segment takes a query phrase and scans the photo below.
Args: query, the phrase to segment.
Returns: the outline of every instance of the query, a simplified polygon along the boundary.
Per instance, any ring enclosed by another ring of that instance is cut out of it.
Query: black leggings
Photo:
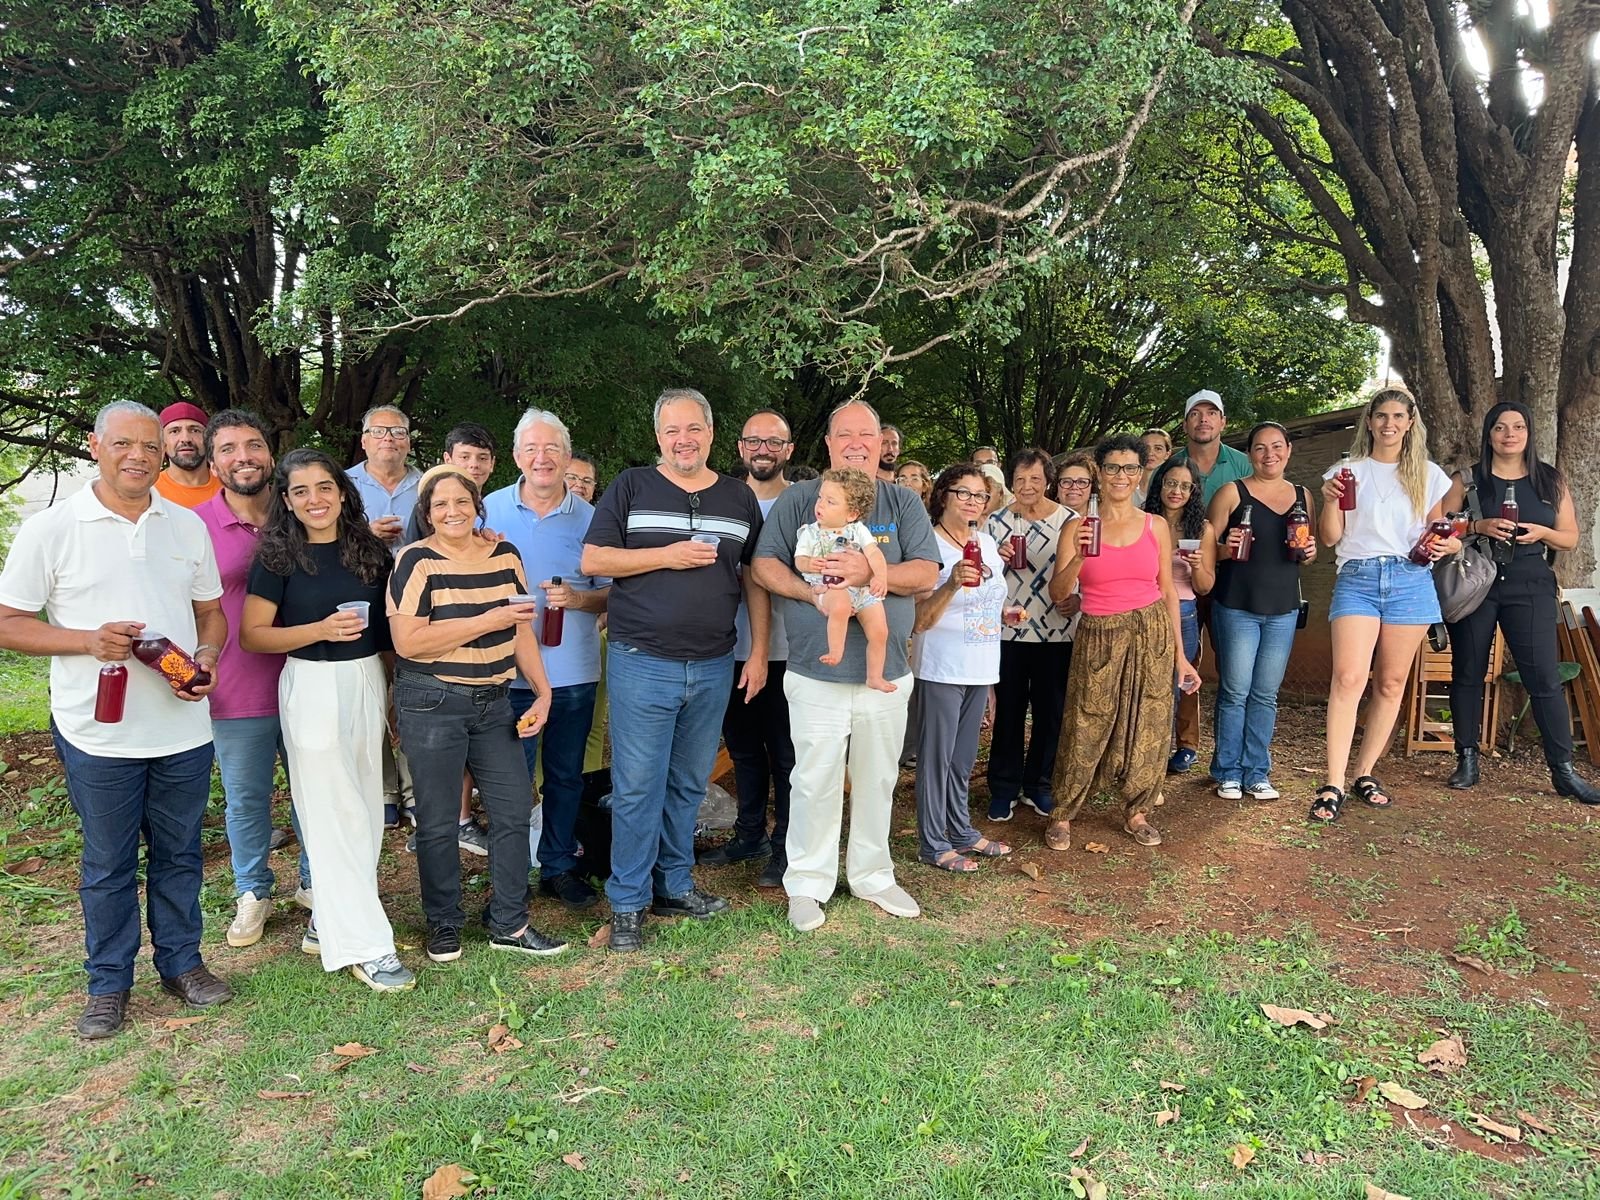
[[[1527,571],[1515,564],[1516,575],[1498,578],[1480,607],[1459,622],[1449,624],[1452,652],[1451,712],[1457,748],[1478,748],[1484,700],[1484,681],[1497,623],[1502,632],[1531,703],[1532,714],[1541,734],[1546,760],[1551,766],[1572,761],[1574,751],[1570,715],[1559,678],[1556,636],[1557,598],[1555,576],[1543,562],[1534,562]]]

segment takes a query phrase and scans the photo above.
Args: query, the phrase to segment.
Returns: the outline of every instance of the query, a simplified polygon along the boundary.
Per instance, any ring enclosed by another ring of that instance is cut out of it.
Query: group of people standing
[[[973,825],[968,792],[992,690],[989,819],[1004,823],[1025,803],[1047,820],[1046,845],[1067,850],[1072,821],[1095,791],[1120,793],[1126,834],[1151,847],[1165,778],[1197,762],[1200,629],[1208,626],[1219,660],[1211,775],[1222,798],[1268,800],[1277,694],[1304,609],[1298,574],[1322,544],[1337,551],[1327,775],[1309,815],[1320,822],[1339,817],[1358,704],[1370,666],[1374,683],[1350,794],[1378,808],[1395,800],[1371,773],[1390,738],[1411,656],[1440,611],[1428,569],[1462,547],[1457,536],[1423,537],[1431,522],[1463,502],[1501,567],[1487,602],[1450,629],[1456,644],[1457,788],[1476,785],[1483,664],[1498,623],[1522,669],[1558,792],[1592,804],[1600,797],[1577,773],[1554,654],[1552,553],[1577,543],[1571,493],[1537,454],[1527,410],[1499,404],[1485,423],[1483,461],[1454,482],[1428,460],[1413,398],[1389,388],[1367,403],[1349,460],[1330,466],[1319,499],[1285,479],[1291,439],[1274,421],[1250,429],[1244,454],[1223,444],[1224,401],[1210,390],[1189,397],[1177,453],[1162,431],[1111,438],[1062,460],[1024,448],[1001,470],[992,447],[935,474],[899,459],[900,434],[858,400],[830,414],[822,476],[791,482],[792,431],[778,412],[754,413],[738,437],[743,480],[712,470],[713,409],[699,391],[669,388],[653,407],[659,463],[624,471],[593,505],[594,473],[556,414],[530,408],[513,433],[518,481],[485,496],[497,449],[487,429],[467,422],[448,433],[443,461],[424,472],[409,464],[410,420],[383,405],[363,417],[364,463],[347,471],[320,450],[296,449],[275,462],[265,425],[248,411],[108,404],[89,439],[99,474],[83,492],[23,523],[0,577],[0,646],[51,657],[52,731],[84,833],[83,888],[90,996],[77,1028],[87,1038],[122,1028],[139,940],[138,845],[146,842],[150,933],[163,988],[195,1006],[232,996],[200,959],[200,831],[214,755],[222,773],[237,903],[229,944],[253,945],[275,908],[271,803],[276,760],[288,768],[301,851],[295,900],[312,911],[301,948],[381,992],[413,986],[376,888],[382,833],[410,811],[430,960],[452,962],[464,952],[459,849],[488,854],[492,894],[483,916],[490,948],[543,957],[566,949],[529,922],[535,894],[583,911],[607,896],[612,950],[639,950],[647,915],[712,919],[730,906],[695,883],[694,828],[720,738],[733,758],[740,803],[733,835],[701,863],[760,862],[759,885],[784,887],[794,928],[817,929],[838,886],[846,770],[852,802],[842,870],[850,892],[897,918],[919,915],[889,855],[890,812],[903,757],[914,758],[920,860],[965,873],[1012,849]],[[612,732],[609,860],[588,859],[578,831],[585,759],[603,676]],[[121,665],[162,635],[193,670],[165,675]],[[1487,516],[1519,484],[1524,521]],[[127,703],[112,713],[104,688],[121,671]],[[543,830],[529,830],[537,775]]]

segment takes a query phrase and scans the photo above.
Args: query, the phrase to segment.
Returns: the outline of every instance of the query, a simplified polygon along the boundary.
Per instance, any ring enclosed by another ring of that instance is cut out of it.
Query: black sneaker
[[[80,1037],[90,1040],[101,1039],[115,1035],[124,1026],[130,991],[122,991],[90,996],[82,1013],[76,1022],[75,1029]]]
[[[611,931],[608,944],[610,950],[620,952],[638,952],[642,947],[642,911],[622,912],[614,912],[611,921]]]
[[[567,942],[550,938],[542,934],[530,924],[519,935],[490,935],[489,944],[491,949],[518,952],[534,956],[552,956],[560,953],[567,949]]]
[[[707,866],[722,866],[737,862],[766,857],[772,853],[771,843],[765,836],[753,841],[747,841],[736,836],[728,841],[707,851],[698,858],[699,864]]]
[[[670,917],[686,916],[698,919],[708,919],[729,910],[730,906],[726,899],[705,892],[693,886],[688,892],[676,897],[655,896],[651,910],[656,915]]]
[[[787,867],[786,853],[780,850],[774,853],[765,865],[756,880],[756,886],[762,888],[777,888],[783,886],[783,880]]]
[[[588,882],[573,872],[568,871],[553,874],[547,877],[541,874],[538,886],[538,895],[556,899],[568,909],[578,911],[588,909],[597,903],[600,894]]]
[[[448,962],[458,960],[463,954],[460,929],[449,926],[438,926],[430,929],[427,945],[427,956],[434,962]]]

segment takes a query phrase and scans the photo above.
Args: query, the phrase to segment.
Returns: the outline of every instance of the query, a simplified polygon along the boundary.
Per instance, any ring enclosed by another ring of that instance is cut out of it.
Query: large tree
[[[1272,204],[1257,206],[1255,218],[1274,235],[1338,250],[1347,274],[1337,290],[1352,317],[1383,329],[1393,343],[1395,362],[1423,405],[1437,457],[1452,466],[1475,456],[1483,413],[1500,398],[1525,402],[1573,487],[1583,527],[1600,527],[1600,460],[1591,451],[1600,421],[1600,94],[1594,53],[1600,6],[1590,0],[1554,0],[1546,7],[1507,0],[1283,0],[1277,5],[1219,5],[1207,15],[1204,39],[1220,55],[1262,66],[1277,94],[1247,105],[1248,122],[1282,169],[1313,205],[1313,219],[1293,220]],[[1569,580],[1586,579],[1596,566],[1593,542],[1587,538],[1565,566]]]

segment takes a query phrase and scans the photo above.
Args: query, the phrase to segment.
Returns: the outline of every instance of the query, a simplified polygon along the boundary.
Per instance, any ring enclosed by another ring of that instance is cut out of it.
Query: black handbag
[[[1473,612],[1482,604],[1498,575],[1498,567],[1491,557],[1479,548],[1479,537],[1470,534],[1463,541],[1463,548],[1456,554],[1440,560],[1433,567],[1433,578],[1445,623],[1458,622]],[[1467,487],[1466,498],[1470,524],[1475,525],[1482,517],[1474,472]]]

